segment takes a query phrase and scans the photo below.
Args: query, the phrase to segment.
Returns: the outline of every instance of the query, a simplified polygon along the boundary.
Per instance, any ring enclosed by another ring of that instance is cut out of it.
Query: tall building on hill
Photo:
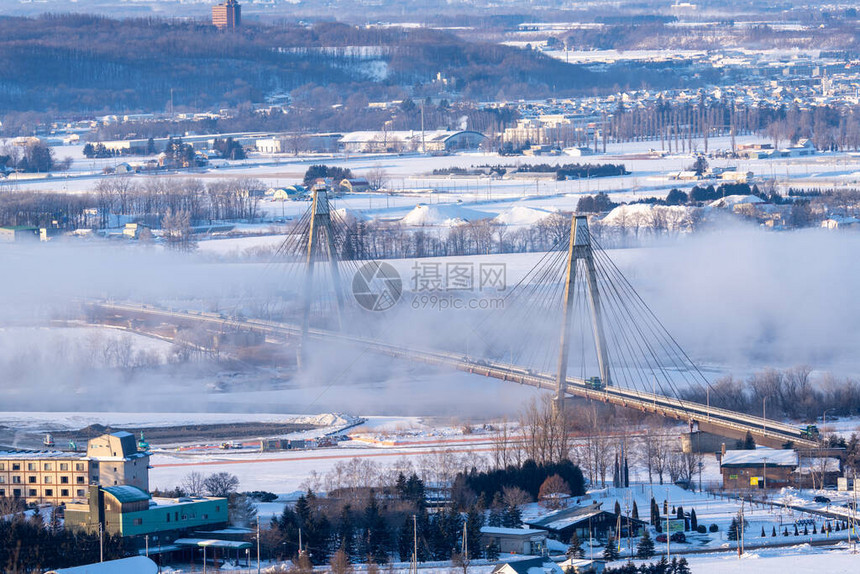
[[[212,11],[212,24],[220,30],[231,30],[241,26],[241,7],[236,0],[226,0],[223,4],[213,6]]]

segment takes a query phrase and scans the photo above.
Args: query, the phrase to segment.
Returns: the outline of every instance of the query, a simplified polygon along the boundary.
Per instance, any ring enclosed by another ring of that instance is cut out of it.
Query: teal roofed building
[[[101,524],[106,533],[128,537],[162,534],[161,543],[166,543],[190,531],[202,528],[220,528],[226,526],[228,519],[228,503],[227,498],[205,497],[154,498],[147,492],[130,484],[104,487],[91,486],[87,503],[66,505],[65,522],[67,528],[97,533]]]

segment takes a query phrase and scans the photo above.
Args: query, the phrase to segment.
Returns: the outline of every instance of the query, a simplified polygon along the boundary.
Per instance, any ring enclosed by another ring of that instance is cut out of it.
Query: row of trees
[[[471,506],[463,513],[452,507],[432,514],[427,511],[425,498],[399,489],[394,485],[388,485],[378,493],[372,489],[366,489],[364,499],[360,501],[340,499],[336,493],[330,493],[324,498],[319,498],[311,490],[300,497],[294,507],[287,506],[280,517],[273,519],[264,537],[266,554],[280,559],[291,558],[305,552],[312,564],[326,564],[337,554],[348,562],[357,561],[380,564],[398,560],[410,560],[417,537],[418,559],[422,561],[464,558],[462,545],[464,530],[469,541],[468,558],[480,558],[488,555],[487,549],[480,545],[480,530],[484,523],[483,514],[477,506]],[[415,475],[403,481],[417,483]],[[298,547],[301,529],[302,548]],[[489,556],[493,556],[494,549],[489,549]],[[496,548],[494,556],[499,556]]]
[[[190,226],[222,221],[253,220],[260,217],[260,192],[265,185],[256,180],[243,178],[213,181],[205,184],[198,179],[185,179],[177,180],[149,178],[140,184],[126,175],[101,179],[92,193],[78,194],[7,191],[0,195],[0,226],[31,225],[45,227],[57,226],[66,230],[115,227],[124,221],[137,221],[159,229],[168,214],[186,214]]]
[[[777,418],[787,418],[798,421],[815,421],[825,409],[835,416],[855,416],[860,410],[860,382],[853,379],[842,379],[826,374],[813,384],[811,377],[812,367],[803,365],[785,369],[766,369],[755,373],[744,379],[729,375],[716,380],[711,385],[709,404],[751,414],[761,413],[762,401],[766,401],[768,415]],[[684,398],[704,403],[706,390],[702,388],[690,388],[684,392]]]
[[[500,424],[494,434],[489,468],[504,468],[509,465],[522,466],[530,459],[551,468],[573,461],[577,472],[583,472],[590,484],[606,486],[610,483],[623,483],[623,473],[628,461],[634,462],[647,473],[649,482],[658,481],[661,485],[667,480],[671,483],[686,481],[691,482],[700,470],[701,454],[681,452],[676,436],[670,431],[663,420],[649,417],[637,412],[594,404],[576,403],[567,406],[560,414],[552,408],[552,401],[547,396],[543,401],[530,403],[522,410],[515,433],[508,422]],[[619,436],[618,428],[638,428],[645,429],[644,437],[637,433]],[[562,448],[545,446],[553,443],[555,437],[569,437]],[[574,497],[578,491],[576,480],[571,477],[569,481]]]
[[[72,159],[67,157],[59,161],[55,159],[54,150],[43,142],[38,140],[19,145],[12,144],[3,146],[0,150],[0,173],[7,171],[15,171],[29,173],[47,173],[51,171],[65,171],[70,167]]]
[[[62,527],[62,523],[55,508],[49,521],[45,522],[39,512],[35,512],[28,518],[19,509],[7,508],[7,504],[0,504],[0,570],[11,573],[39,572],[53,569],[70,567],[98,562],[100,558],[100,544],[99,535],[67,531]],[[104,560],[113,560],[133,555],[131,549],[121,536],[106,535],[103,542]],[[0,499],[0,503],[7,501],[14,503],[13,499]]]

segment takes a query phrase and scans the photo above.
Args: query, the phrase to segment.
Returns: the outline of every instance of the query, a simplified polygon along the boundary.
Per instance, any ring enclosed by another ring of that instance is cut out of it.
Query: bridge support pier
[[[297,351],[297,361],[299,368],[303,368],[310,321],[310,310],[313,291],[313,282],[314,264],[324,252],[330,266],[337,305],[337,330],[342,329],[342,317],[344,305],[344,298],[340,288],[341,284],[336,249],[332,227],[330,206],[327,195],[327,191],[324,187],[313,189],[312,215],[310,221],[307,241],[305,278],[303,294],[303,313],[301,333]]]
[[[570,238],[568,251],[566,281],[563,301],[562,320],[560,338],[558,368],[556,376],[556,388],[555,407],[559,412],[563,411],[568,367],[570,326],[571,320],[570,314],[575,294],[575,286],[578,263],[582,259],[585,274],[592,326],[602,385],[611,385],[608,354],[605,339],[599,293],[587,216],[572,216]]]

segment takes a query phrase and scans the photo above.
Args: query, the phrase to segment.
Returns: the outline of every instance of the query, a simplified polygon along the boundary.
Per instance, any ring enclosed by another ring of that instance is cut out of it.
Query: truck
[[[603,388],[603,386],[601,378],[597,376],[594,376],[589,378],[585,381],[586,387],[591,388],[589,389],[599,390]]]

